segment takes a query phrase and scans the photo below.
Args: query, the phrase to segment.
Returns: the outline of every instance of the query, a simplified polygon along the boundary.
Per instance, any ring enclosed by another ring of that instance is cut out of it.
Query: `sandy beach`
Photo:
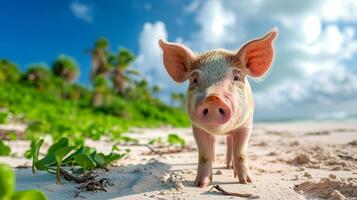
[[[182,152],[158,155],[153,153],[145,146],[122,146],[121,149],[130,148],[131,152],[128,156],[109,167],[109,171],[97,170],[98,178],[108,178],[108,183],[106,187],[107,192],[102,191],[92,192],[82,191],[76,199],[200,199],[246,199],[239,197],[227,196],[214,190],[209,191],[213,185],[219,185],[227,191],[253,194],[253,198],[266,199],[357,199],[357,121],[348,122],[305,122],[283,123],[255,123],[248,151],[248,157],[253,183],[245,184],[239,184],[237,179],[233,178],[233,170],[225,168],[225,137],[219,137],[217,156],[213,171],[213,183],[207,188],[192,187],[195,177],[198,157],[191,129],[175,129],[171,128],[149,129],[133,129],[130,134],[144,144],[154,137],[161,136],[165,138],[169,133],[176,133],[184,137],[190,148]],[[39,189],[46,193],[49,199],[74,199],[77,190],[75,182],[63,181],[63,185],[57,185],[54,175],[43,172],[32,173],[30,168],[22,168],[26,166],[31,166],[31,161],[24,158],[22,153],[29,148],[30,142],[18,140],[4,142],[12,147],[12,157],[0,157],[0,162],[9,164],[15,168],[16,174],[16,190],[35,188]],[[86,141],[86,145],[96,147],[98,151],[109,152],[113,143],[104,139],[100,141]],[[50,140],[46,140],[45,146],[50,145]]]

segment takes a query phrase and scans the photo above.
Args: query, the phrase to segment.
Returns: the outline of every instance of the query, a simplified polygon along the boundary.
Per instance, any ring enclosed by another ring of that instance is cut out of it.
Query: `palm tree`
[[[68,83],[72,83],[77,78],[78,74],[78,69],[76,61],[72,58],[68,56],[64,55],[60,55],[54,62],[52,65],[52,70],[55,76],[60,77],[66,82]]]
[[[142,100],[146,100],[151,98],[148,82],[144,79],[140,79],[142,80],[135,81],[135,87],[130,91],[128,91],[128,93],[129,97],[136,100],[140,99]]]
[[[109,41],[104,37],[100,37],[95,43],[94,47],[91,51],[92,55],[92,64],[91,79],[95,79],[96,76],[106,75],[108,72],[110,68],[108,61],[107,55],[108,53]]]
[[[103,105],[104,93],[105,95],[107,85],[106,84],[106,77],[108,73],[110,68],[107,55],[108,55],[108,51],[107,50],[109,46],[109,44],[108,40],[104,37],[102,37],[97,40],[92,50],[91,49],[92,59],[92,63],[91,78],[94,89],[92,101],[92,105],[96,107]]]
[[[52,74],[52,73],[47,66],[48,65],[42,64],[32,64],[34,65],[30,65],[26,72],[24,76],[25,80],[32,85],[33,85],[40,90],[43,90],[50,87],[51,86]]]
[[[21,74],[16,64],[13,63],[8,60],[4,59],[0,59],[0,83],[9,82],[13,82],[19,80],[21,76]]]
[[[134,61],[135,57],[133,53],[127,49],[123,48],[120,48],[116,56],[112,54],[109,55],[108,59],[112,67],[113,67],[112,72],[112,81],[113,85],[116,90],[120,94],[124,95],[126,86],[126,83],[131,81],[130,75],[139,75],[139,72],[128,68],[130,67],[132,62]]]

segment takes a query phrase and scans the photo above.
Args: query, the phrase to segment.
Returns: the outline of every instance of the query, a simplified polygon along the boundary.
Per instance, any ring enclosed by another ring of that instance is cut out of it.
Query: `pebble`
[[[311,179],[312,177],[312,175],[307,172],[306,171],[303,175],[303,176],[308,178]]]
[[[218,175],[223,175],[223,174],[222,170],[217,170],[215,174]]]
[[[336,179],[337,178],[336,175],[332,174],[329,174],[329,177],[332,179]]]

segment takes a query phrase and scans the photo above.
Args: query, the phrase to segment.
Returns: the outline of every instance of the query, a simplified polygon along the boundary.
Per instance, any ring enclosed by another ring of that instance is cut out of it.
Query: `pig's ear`
[[[243,64],[244,69],[247,73],[249,75],[253,77],[260,77],[264,75],[268,71],[272,64],[274,55],[273,42],[277,34],[277,28],[274,28],[271,32],[267,33],[264,37],[251,41],[244,45],[235,56],[234,60],[239,61],[240,64]]]
[[[187,79],[186,75],[188,71],[189,67],[189,66],[193,61],[195,57],[195,55],[189,48],[179,44],[175,43],[170,43],[166,42],[161,39],[160,38],[159,43],[159,44],[163,51],[163,61],[166,69],[169,75],[177,82],[183,82]]]

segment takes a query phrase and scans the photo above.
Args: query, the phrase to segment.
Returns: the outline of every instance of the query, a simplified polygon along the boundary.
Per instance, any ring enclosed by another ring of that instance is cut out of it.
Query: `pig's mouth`
[[[232,109],[229,101],[224,98],[217,95],[210,95],[201,101],[197,106],[195,110],[196,120],[197,118],[198,124],[199,123],[206,126],[214,126],[221,125],[226,123],[231,119],[232,113]]]

